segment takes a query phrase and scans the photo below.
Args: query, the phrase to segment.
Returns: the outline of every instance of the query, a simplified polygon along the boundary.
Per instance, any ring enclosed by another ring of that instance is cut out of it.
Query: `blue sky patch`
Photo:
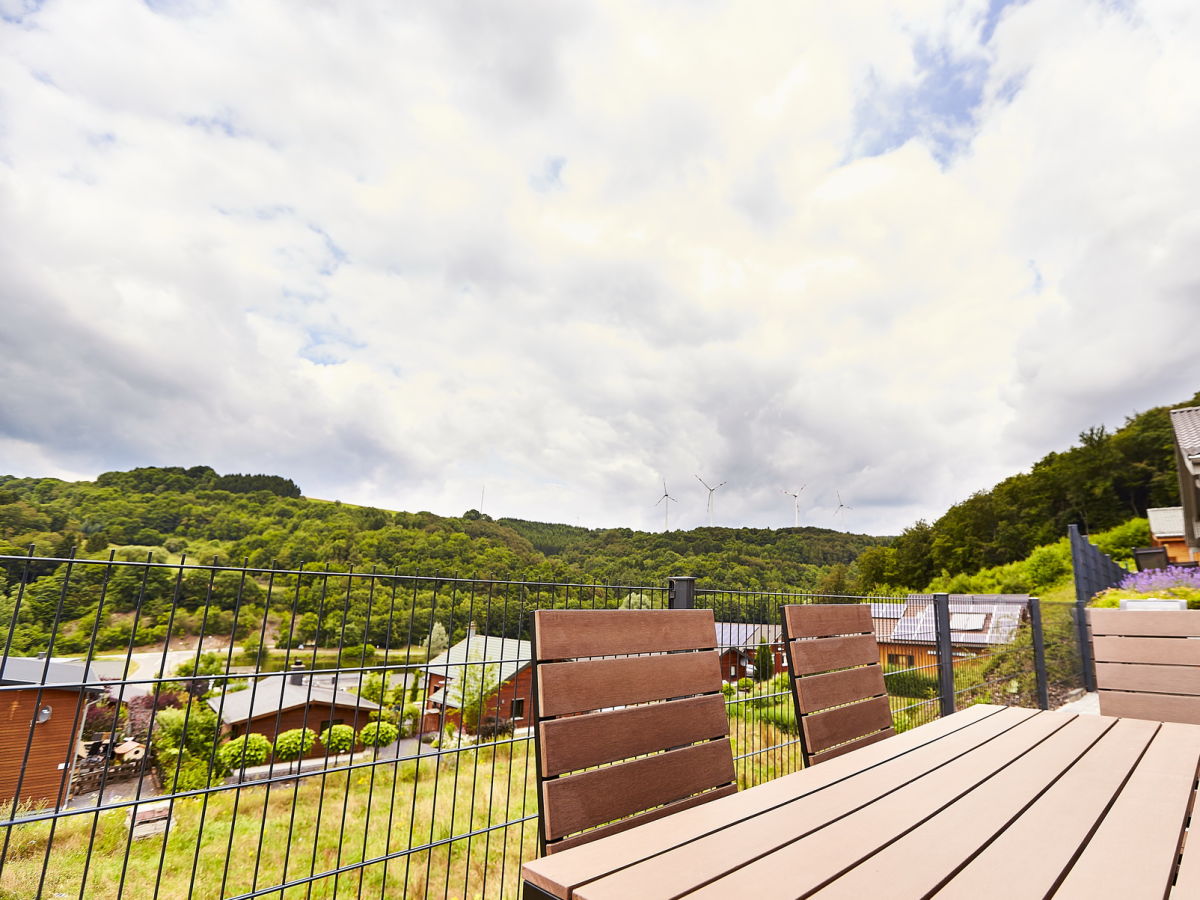
[[[546,160],[541,170],[529,176],[529,183],[531,188],[540,193],[545,193],[555,190],[563,189],[561,174],[567,161],[565,157],[551,157]]]

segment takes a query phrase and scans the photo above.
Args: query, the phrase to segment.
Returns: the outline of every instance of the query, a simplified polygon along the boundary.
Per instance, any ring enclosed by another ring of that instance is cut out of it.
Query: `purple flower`
[[[1189,568],[1169,567],[1164,569],[1151,569],[1126,575],[1120,584],[1119,588],[1140,592],[1150,592],[1175,588],[1200,589],[1200,568]]]

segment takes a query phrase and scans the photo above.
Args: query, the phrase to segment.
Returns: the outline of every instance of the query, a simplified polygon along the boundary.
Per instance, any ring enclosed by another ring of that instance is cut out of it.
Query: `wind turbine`
[[[798,491],[794,492],[790,492],[786,490],[782,490],[782,494],[793,497],[794,502],[794,523],[795,527],[799,527],[799,497],[801,492],[805,489],[806,484],[800,487]]]
[[[707,510],[709,527],[713,526],[714,497],[713,496],[716,490],[728,482],[722,482],[715,487],[709,486],[697,473],[695,476],[700,483],[708,490]]]
[[[664,532],[669,531],[669,502],[679,502],[669,495],[664,478],[663,483],[664,492],[655,505],[664,504]]]
[[[839,503],[836,509],[835,508],[834,516],[843,509],[851,510],[854,508],[847,505],[842,502],[840,495],[840,491],[836,491]]]

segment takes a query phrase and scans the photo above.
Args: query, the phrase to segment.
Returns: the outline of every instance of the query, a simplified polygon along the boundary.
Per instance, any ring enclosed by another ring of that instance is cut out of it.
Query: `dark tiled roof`
[[[1176,442],[1185,456],[1193,456],[1200,455],[1200,407],[1171,410],[1170,415],[1175,434]]]
[[[322,706],[355,707],[368,710],[380,709],[378,704],[345,691],[307,682],[299,685],[291,683],[292,673],[283,672],[266,676],[246,689],[209,698],[206,702],[215,711],[219,713],[224,724],[232,724],[308,705],[318,709]]]

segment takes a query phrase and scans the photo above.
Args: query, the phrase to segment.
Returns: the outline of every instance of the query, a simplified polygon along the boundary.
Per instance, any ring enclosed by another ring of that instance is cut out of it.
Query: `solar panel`
[[[953,631],[978,631],[983,629],[986,618],[986,614],[978,613],[952,613],[950,617],[950,629]]]

